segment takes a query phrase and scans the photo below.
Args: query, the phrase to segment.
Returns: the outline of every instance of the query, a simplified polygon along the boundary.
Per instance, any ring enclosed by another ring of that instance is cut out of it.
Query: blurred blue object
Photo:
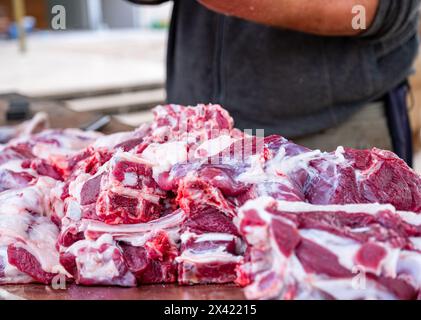
[[[35,27],[36,23],[36,19],[34,17],[30,16],[26,16],[23,20],[24,28],[27,34],[33,31]],[[8,35],[10,39],[17,39],[19,35],[17,23],[15,22],[13,22],[10,26],[8,31]]]

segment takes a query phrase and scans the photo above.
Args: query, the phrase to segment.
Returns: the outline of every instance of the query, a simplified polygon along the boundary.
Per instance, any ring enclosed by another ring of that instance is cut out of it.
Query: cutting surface
[[[56,290],[49,286],[31,284],[29,285],[16,285],[0,286],[0,300],[11,299],[42,300],[244,300],[245,298],[242,289],[234,285],[205,285],[189,286],[167,285],[146,285],[136,288],[100,287],[84,287],[73,285],[68,286],[66,290]]]

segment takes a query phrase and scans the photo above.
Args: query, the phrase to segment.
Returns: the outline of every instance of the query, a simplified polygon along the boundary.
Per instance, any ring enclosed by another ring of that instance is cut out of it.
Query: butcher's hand
[[[356,14],[353,10],[358,5],[362,5],[365,9],[366,28],[370,26],[374,19],[380,0],[197,0],[202,4],[212,10],[225,14],[234,16],[259,23],[277,27],[315,34],[330,36],[351,36],[359,34],[362,30],[354,27],[352,22]],[[361,9],[357,11],[361,14]]]

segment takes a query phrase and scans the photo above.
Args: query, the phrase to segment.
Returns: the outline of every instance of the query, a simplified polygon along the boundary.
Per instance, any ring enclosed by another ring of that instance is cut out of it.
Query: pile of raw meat
[[[25,125],[38,130],[21,130],[0,148],[0,284],[33,282],[47,284],[62,280],[82,285],[106,285],[129,286],[158,283],[198,284],[235,283],[245,287],[246,297],[253,299],[421,299],[421,178],[393,153],[377,149],[360,151],[339,147],[335,152],[325,153],[299,146],[280,136],[256,137],[235,130],[232,118],[218,105],[201,105],[194,107],[170,105],[154,108],[155,120],[133,131],[106,136],[74,129],[58,130],[43,129],[32,122]]]

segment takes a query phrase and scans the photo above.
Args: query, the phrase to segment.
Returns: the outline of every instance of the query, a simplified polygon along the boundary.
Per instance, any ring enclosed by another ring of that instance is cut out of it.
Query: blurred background
[[[5,111],[11,104],[19,109],[28,100],[32,111],[48,109],[53,127],[62,125],[78,127],[86,126],[97,120],[100,114],[111,115],[111,122],[106,127],[106,132],[128,129],[150,119],[152,114],[148,109],[165,101],[165,57],[167,34],[171,11],[171,3],[158,6],[138,6],[122,0],[0,0],[0,110]],[[56,9],[58,5],[65,9],[65,21],[59,20],[64,29],[54,30],[54,18],[58,18],[61,11]],[[2,112],[0,120],[4,123],[7,117],[17,120],[15,114],[10,117]],[[24,27],[23,32],[19,32],[19,25]],[[67,118],[67,122],[62,121],[63,116]]]
[[[165,57],[167,33],[171,11],[171,3],[151,7],[134,5],[122,0],[0,0],[0,125],[18,122],[40,110],[47,110],[50,115],[53,127],[76,127],[103,126],[105,132],[129,129],[151,119],[150,108],[165,101]],[[416,151],[416,170],[421,171],[421,58],[416,63],[416,71],[411,79],[412,89],[411,104],[411,117]],[[57,6],[64,6],[65,13],[64,29],[54,30],[52,22],[58,15]],[[18,112],[12,112],[15,107]]]

